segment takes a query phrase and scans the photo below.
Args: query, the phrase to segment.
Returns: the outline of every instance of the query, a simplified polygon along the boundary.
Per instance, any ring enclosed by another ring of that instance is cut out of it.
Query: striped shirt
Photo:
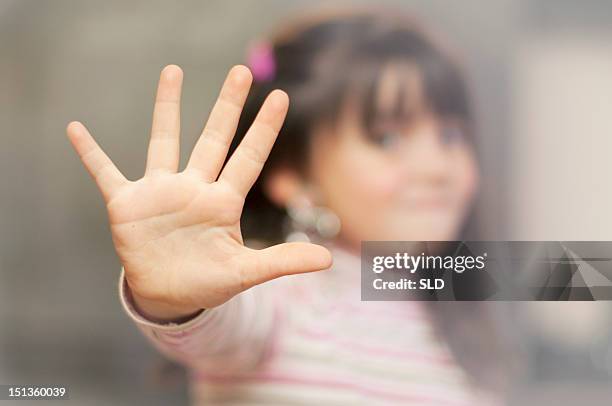
[[[198,405],[486,405],[499,404],[499,400],[472,387],[464,371],[457,366],[449,349],[435,334],[423,303],[414,301],[400,302],[364,302],[360,300],[360,259],[336,247],[332,252],[335,263],[330,270],[284,277],[252,288],[182,324],[159,324],[148,320],[135,310],[123,272],[119,284],[121,302],[126,312],[155,347],[166,356],[187,366],[190,372],[193,404]]]

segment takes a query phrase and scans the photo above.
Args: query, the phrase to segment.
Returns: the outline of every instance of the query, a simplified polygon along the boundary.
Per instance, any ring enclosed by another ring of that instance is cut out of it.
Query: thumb
[[[251,273],[247,271],[245,277],[247,278],[246,285],[251,286],[258,284],[286,275],[296,274],[317,271],[327,269],[332,266],[332,257],[330,251],[326,248],[322,246],[314,244],[301,242],[293,242],[276,245],[265,249],[253,251],[253,259],[251,263],[256,265]]]

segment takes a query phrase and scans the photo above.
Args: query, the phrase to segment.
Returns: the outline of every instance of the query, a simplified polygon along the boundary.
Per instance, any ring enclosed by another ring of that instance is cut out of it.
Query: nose
[[[398,162],[401,167],[402,174],[407,178],[428,183],[443,183],[448,181],[450,173],[450,163],[448,152],[443,144],[439,135],[440,128],[434,123],[426,122],[413,129],[410,133],[403,137],[403,141],[398,149]]]

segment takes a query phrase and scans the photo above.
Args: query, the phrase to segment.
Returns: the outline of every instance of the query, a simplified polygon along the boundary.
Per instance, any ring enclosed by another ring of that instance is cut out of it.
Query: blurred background
[[[71,385],[72,404],[187,404],[185,373],[169,365],[151,348],[120,308],[116,286],[120,265],[114,253],[102,198],[65,138],[65,125],[75,118],[86,123],[104,149],[130,180],[143,174],[155,86],[161,67],[172,62],[184,68],[182,157],[184,163],[199,134],[229,66],[244,62],[246,46],[288,15],[315,6],[315,1],[80,1],[0,0],[0,340],[0,383],[24,384],[51,383]],[[484,171],[479,206],[485,240],[612,240],[612,113],[612,2],[604,0],[572,1],[568,0],[406,1],[378,2],[406,8],[449,39],[464,56],[477,110]],[[612,303],[520,303],[521,324],[516,326],[527,342],[531,366],[515,390],[509,404],[609,404],[612,399]]]

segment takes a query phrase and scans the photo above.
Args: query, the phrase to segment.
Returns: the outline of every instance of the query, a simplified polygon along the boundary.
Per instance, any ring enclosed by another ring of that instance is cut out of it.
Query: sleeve
[[[119,295],[122,306],[128,315],[156,349],[169,358],[186,366],[202,372],[221,374],[250,369],[268,357],[278,318],[278,313],[269,287],[260,284],[239,294],[223,304],[203,311],[189,320],[178,324],[174,323],[161,324],[147,319],[136,310],[122,267],[119,283]]]

